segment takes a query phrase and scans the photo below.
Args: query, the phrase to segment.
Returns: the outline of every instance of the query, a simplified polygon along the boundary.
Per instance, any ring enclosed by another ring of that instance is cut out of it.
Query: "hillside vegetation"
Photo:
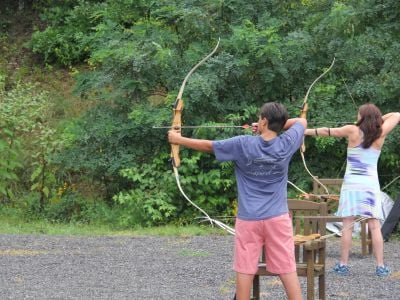
[[[177,1],[112,0],[21,1],[2,1],[0,13],[0,198],[2,215],[17,216],[23,220],[44,219],[53,222],[71,222],[111,224],[119,228],[193,223],[200,213],[181,196],[172,173],[165,130],[151,127],[171,124],[171,106],[188,71],[220,42],[217,52],[191,76],[184,92],[185,105],[183,118],[186,125],[247,124],[257,120],[257,110],[265,101],[278,101],[287,106],[291,117],[297,116],[309,85],[336,59],[332,70],[310,91],[308,119],[310,126],[338,126],[355,121],[358,106],[367,102],[375,103],[385,113],[400,110],[400,2],[364,0],[360,1],[278,1],[193,0]],[[236,190],[232,164],[217,164],[213,156],[181,149],[182,164],[180,171],[183,188],[190,198],[212,216],[233,217],[236,207]],[[316,176],[331,178],[342,177],[344,173],[346,145],[343,140],[326,138],[306,138],[306,155],[307,165]],[[400,173],[400,153],[398,146],[400,132],[397,128],[388,138],[382,152],[379,167],[381,185],[392,198],[400,194],[400,180],[392,182]],[[201,138],[216,139],[251,133],[242,129],[201,129],[185,129],[183,135]],[[299,156],[295,155],[291,164],[289,179],[308,192],[312,187],[312,179],[306,172]],[[299,192],[290,189],[291,197]]]

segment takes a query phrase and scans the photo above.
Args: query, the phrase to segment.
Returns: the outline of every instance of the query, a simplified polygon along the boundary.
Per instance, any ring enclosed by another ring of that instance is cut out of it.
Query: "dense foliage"
[[[361,1],[303,0],[299,1],[260,0],[251,2],[231,0],[146,1],[142,0],[100,1],[69,0],[62,1],[25,1],[25,9],[41,15],[27,47],[35,56],[36,63],[48,67],[69,69],[76,80],[75,95],[91,103],[79,116],[65,119],[54,117],[62,126],[48,124],[28,116],[36,131],[28,144],[24,144],[24,133],[8,124],[1,136],[1,156],[8,158],[0,163],[0,193],[9,199],[16,193],[39,200],[39,210],[51,219],[71,220],[71,206],[75,216],[99,215],[122,226],[151,225],[170,222],[183,223],[191,222],[199,213],[184,200],[176,187],[169,162],[169,146],[165,138],[166,131],[151,129],[155,125],[168,125],[171,121],[171,105],[188,70],[210,51],[220,38],[220,46],[216,54],[192,75],[185,90],[184,122],[189,125],[222,123],[238,125],[256,120],[258,107],[267,101],[279,101],[287,106],[291,116],[297,116],[305,93],[310,83],[336,59],[335,67],[313,89],[310,96],[308,118],[311,126],[337,126],[343,122],[354,122],[358,105],[373,101],[384,113],[400,110],[400,68],[398,62],[400,50],[400,3],[396,1],[365,0]],[[181,181],[187,194],[212,215],[232,216],[235,210],[236,194],[231,164],[217,164],[212,156],[182,149]],[[314,174],[323,177],[343,177],[346,146],[343,140],[306,138],[306,161]],[[396,142],[400,136],[397,128],[387,140],[380,161],[380,178],[383,187],[400,173],[400,155]],[[290,167],[290,180],[309,191],[312,182],[296,154]],[[216,139],[243,133],[232,130],[197,130],[184,130],[186,136]],[[5,89],[20,95],[20,100],[30,104],[30,89],[9,83],[9,87],[2,87],[2,107],[11,96]],[[400,192],[398,180],[385,190],[394,197]],[[12,1],[8,1],[9,11],[17,10]],[[89,206],[85,199],[101,199]],[[11,24],[2,22],[6,33]],[[35,161],[18,159],[37,156]],[[36,128],[39,124],[49,126],[41,129]],[[104,214],[105,206],[113,209]]]

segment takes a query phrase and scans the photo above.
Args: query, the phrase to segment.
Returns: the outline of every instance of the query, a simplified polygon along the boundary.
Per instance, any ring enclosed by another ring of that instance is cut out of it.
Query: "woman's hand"
[[[181,135],[180,130],[174,129],[172,129],[168,131],[168,139],[171,144],[179,144],[179,141],[182,136]]]

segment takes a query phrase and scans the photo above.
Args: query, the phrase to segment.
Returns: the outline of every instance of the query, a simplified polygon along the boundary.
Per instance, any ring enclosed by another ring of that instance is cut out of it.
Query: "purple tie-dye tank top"
[[[365,149],[360,146],[347,149],[347,165],[343,183],[341,189],[339,207],[337,215],[342,217],[351,216],[360,216],[371,217],[383,220],[382,204],[380,187],[377,169],[378,160],[381,152],[380,151],[370,147]]]

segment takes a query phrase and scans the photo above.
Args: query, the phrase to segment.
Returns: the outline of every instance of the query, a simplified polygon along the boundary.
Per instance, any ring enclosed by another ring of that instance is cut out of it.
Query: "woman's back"
[[[362,146],[364,139],[364,134],[362,130],[356,125],[348,125],[349,129],[348,132],[348,148],[362,147]],[[369,148],[376,149],[374,150],[380,151],[382,148],[386,135],[382,131],[381,135],[375,140],[372,143]]]

